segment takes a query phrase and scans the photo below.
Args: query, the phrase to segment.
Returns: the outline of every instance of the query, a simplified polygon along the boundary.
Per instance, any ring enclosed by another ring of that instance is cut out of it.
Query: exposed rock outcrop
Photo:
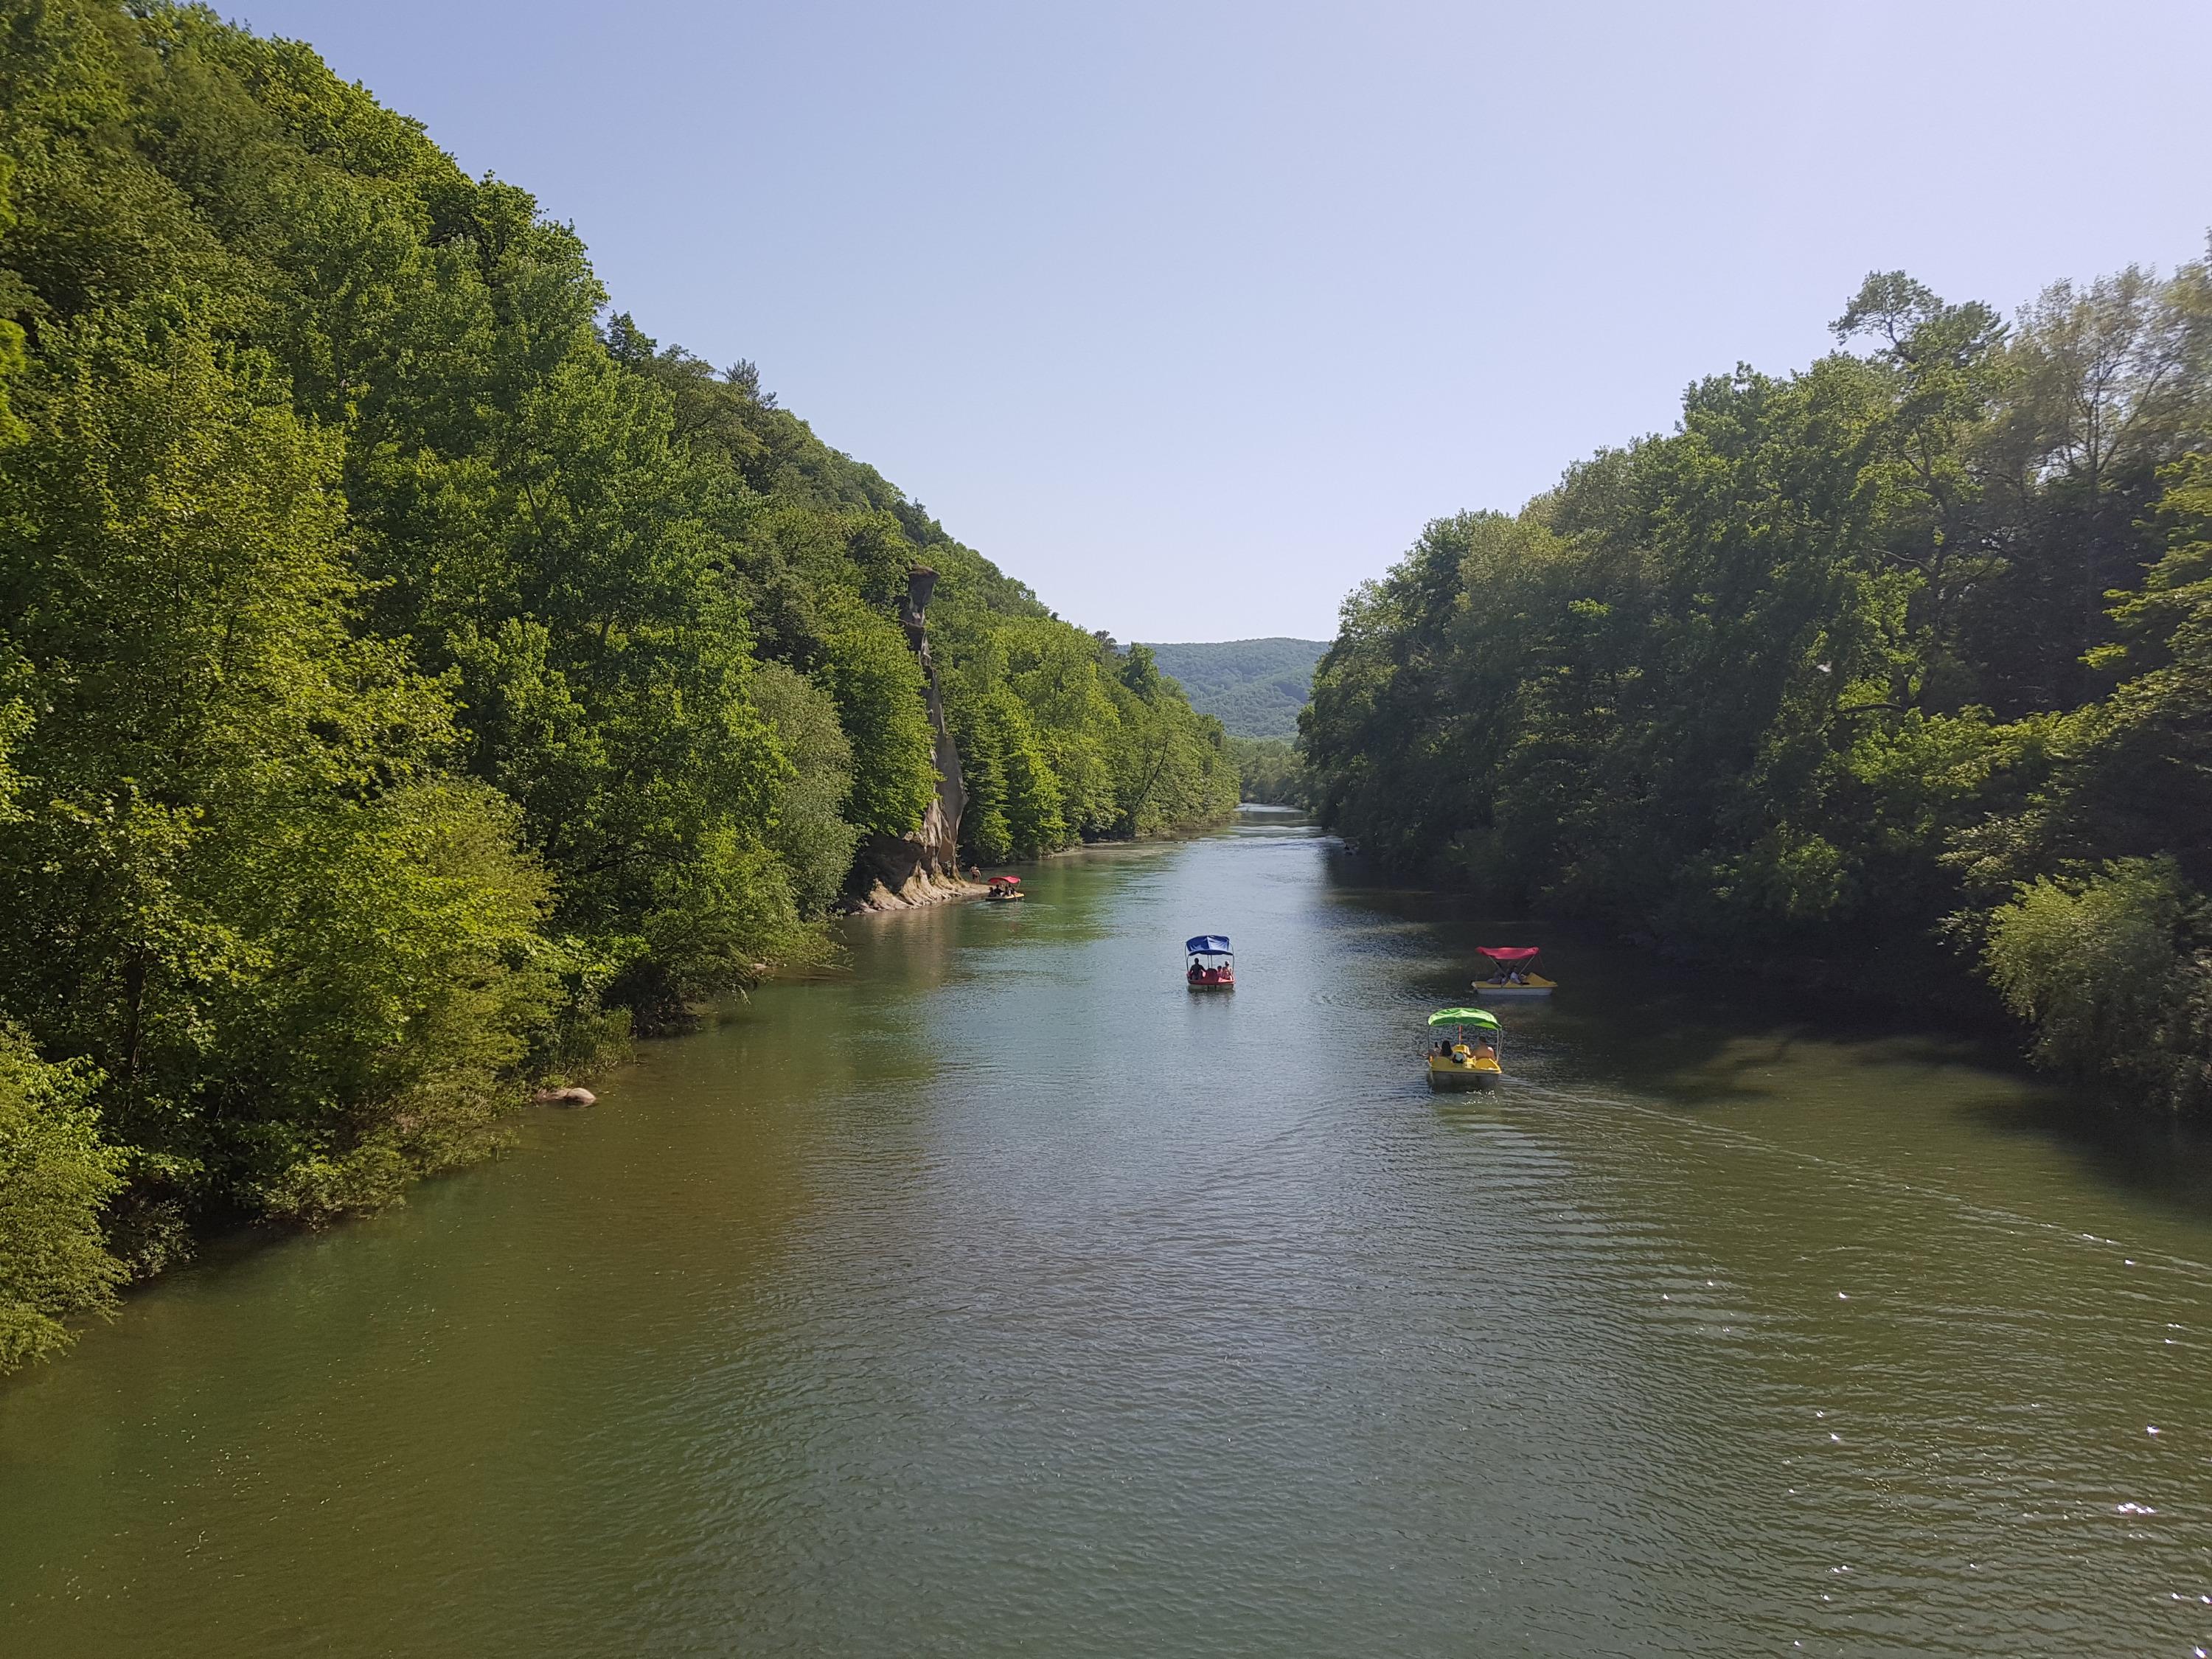
[[[878,879],[866,894],[851,900],[849,908],[857,914],[908,908],[954,900],[982,896],[989,890],[985,884],[969,880],[955,872],[948,875],[927,869],[917,869],[895,889]]]

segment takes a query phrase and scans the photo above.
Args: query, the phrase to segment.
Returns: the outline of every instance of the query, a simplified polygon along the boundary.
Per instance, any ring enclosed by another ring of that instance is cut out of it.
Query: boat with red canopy
[[[1194,937],[1186,941],[1187,964],[1186,981],[1191,990],[1235,988],[1234,955],[1226,935],[1208,934]]]
[[[1002,902],[1022,900],[1025,896],[1016,877],[1001,875],[993,877],[988,883],[988,899]]]
[[[1478,994],[1489,999],[1549,997],[1556,988],[1556,983],[1535,970],[1534,964],[1540,953],[1540,947],[1477,947],[1478,951],[1493,963],[1492,975],[1472,981]]]

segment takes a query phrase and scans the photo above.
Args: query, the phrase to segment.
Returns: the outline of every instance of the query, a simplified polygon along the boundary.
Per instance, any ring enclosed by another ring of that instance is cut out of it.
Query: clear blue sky
[[[1982,3],[707,3],[705,0],[258,0],[242,22],[314,43],[338,71],[416,118],[472,173],[497,172],[580,228],[615,300],[651,334],[722,363],[741,356],[830,443],[872,463],[1069,617],[1127,640],[1330,635],[1342,593],[1391,563],[1428,519],[1472,507],[1514,507],[1591,450],[1669,426],[1683,386],[1743,360],[1773,371],[1804,365],[1867,270],[1903,266],[1946,295],[2015,307],[2050,279],[2197,257],[2211,220],[2212,6],[2201,0]]]

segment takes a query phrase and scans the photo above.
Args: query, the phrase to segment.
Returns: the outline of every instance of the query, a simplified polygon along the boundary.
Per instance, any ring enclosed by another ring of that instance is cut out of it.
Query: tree
[[[840,725],[836,702],[804,677],[781,663],[767,662],[757,669],[751,692],[756,704],[775,732],[780,748],[792,760],[793,770],[776,809],[769,842],[790,870],[795,895],[804,914],[821,915],[836,901],[850,868],[860,831],[840,814],[852,790],[854,775],[851,744]]]
[[[0,1373],[57,1352],[71,1340],[64,1322],[70,1316],[111,1309],[124,1268],[103,1247],[101,1210],[120,1185],[121,1154],[101,1141],[90,1098],[98,1076],[83,1066],[50,1066],[39,1060],[21,1033],[0,1030]]]
[[[2203,458],[2212,422],[2212,278],[2197,264],[2162,280],[2142,271],[2047,292],[2008,327],[1986,306],[1950,304],[1900,272],[1871,276],[1834,326],[1842,349],[1784,379],[1740,369],[1692,386],[1674,432],[1598,456],[1516,515],[1469,514],[1433,523],[1395,569],[1350,597],[1301,726],[1317,810],[1387,862],[1488,887],[1503,903],[1544,906],[1744,959],[1800,963],[1830,954],[1838,936],[1915,1000],[1974,1000],[1962,955],[2040,1032],[2043,1054],[2148,1100],[2197,1109],[2212,1030],[2202,988],[2206,890],[2212,890],[2211,493]],[[2132,984],[2084,990],[2063,965],[2070,949],[2105,951]]]
[[[0,992],[43,1050],[98,1067],[106,1133],[131,1152],[138,1198],[165,1193],[308,1216],[388,1199],[397,1181],[370,1168],[411,1172],[453,1160],[501,1097],[545,996],[526,959],[546,897],[542,877],[516,853],[505,805],[438,775],[451,709],[390,645],[352,634],[329,445],[231,371],[204,326],[114,318],[50,331],[24,402],[33,435],[0,458],[0,510],[15,531],[0,562],[0,605],[39,717],[21,741],[24,806],[0,831],[0,875],[11,940]]]
[[[116,1273],[154,1270],[215,1212],[310,1224],[396,1200],[410,1177],[483,1153],[530,1082],[604,1061],[634,1029],[679,1024],[723,994],[827,955],[826,927],[862,835],[910,832],[938,785],[921,670],[891,611],[912,564],[938,568],[939,651],[956,726],[998,733],[1010,854],[1225,811],[1220,745],[1169,687],[1131,692],[1093,641],[765,392],[746,363],[720,372],[614,315],[579,237],[513,183],[468,178],[423,132],[295,43],[262,40],[197,6],[44,0],[0,29],[0,1367],[49,1348],[70,1309],[97,1306]],[[1117,793],[1140,750],[1164,761],[1137,818]]]

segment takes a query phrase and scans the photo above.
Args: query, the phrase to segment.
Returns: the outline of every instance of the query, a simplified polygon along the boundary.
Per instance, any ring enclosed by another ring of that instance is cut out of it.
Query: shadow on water
[[[2037,1140],[2062,1149],[2075,1162],[2107,1182],[2141,1194],[2165,1209],[2194,1221],[2212,1221],[2212,1128],[2176,1119],[2150,1116],[2055,1089],[2024,1103],[2016,1097],[1990,1097],[1961,1103],[1959,1116],[1983,1132],[2009,1139]]]
[[[1540,918],[1494,916],[1465,895],[1389,881],[1366,860],[1339,854],[1329,860],[1325,890],[1331,902],[1350,913],[1392,918],[1425,938],[1427,951],[1407,981],[1424,998],[1442,1005],[1466,999],[1480,966],[1477,944],[1534,945],[1544,949],[1546,970],[1567,988],[1558,1000],[1501,1006],[1510,1044],[1522,1054],[1571,1053],[1580,1079],[1699,1115],[1736,1108],[1790,1109],[1811,1073],[1841,1079],[1862,1073],[1864,1091],[1917,1070],[1951,1079],[1923,1107],[1975,1133],[2045,1147],[2097,1180],[2191,1221],[2212,1220],[2212,1126],[2130,1111],[2035,1073],[2003,1034],[1767,980],[1737,978],[1621,943],[1598,927]],[[1489,1120],[1509,1095],[1479,1106],[1459,1097],[1438,1115],[1455,1125]]]

